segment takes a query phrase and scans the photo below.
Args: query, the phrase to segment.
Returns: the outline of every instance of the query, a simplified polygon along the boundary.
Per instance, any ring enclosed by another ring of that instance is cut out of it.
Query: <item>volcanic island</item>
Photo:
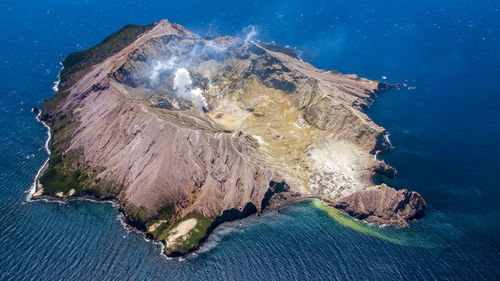
[[[163,243],[165,255],[181,256],[196,250],[219,224],[269,210],[277,210],[297,201],[316,198],[358,219],[373,223],[408,226],[410,221],[424,216],[425,201],[417,192],[395,189],[385,184],[373,184],[373,175],[395,177],[396,170],[376,157],[377,153],[391,149],[387,131],[373,122],[364,112],[371,104],[378,93],[393,86],[386,83],[319,69],[302,60],[295,50],[275,44],[227,36],[202,38],[179,25],[163,20],[147,26],[127,25],[92,48],[70,54],[64,59],[57,91],[54,96],[43,103],[40,118],[50,129],[50,157],[37,178],[32,198],[62,200],[90,198],[117,202],[127,224],[145,233],[147,237]]]

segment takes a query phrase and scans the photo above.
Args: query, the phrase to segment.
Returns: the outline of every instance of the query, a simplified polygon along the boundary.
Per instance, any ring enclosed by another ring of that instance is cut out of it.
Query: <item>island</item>
[[[277,210],[297,201],[316,198],[356,218],[375,223],[406,227],[410,221],[424,216],[425,200],[416,192],[395,189],[383,184],[375,185],[372,180],[374,175],[394,177],[397,171],[377,157],[377,153],[391,149],[387,131],[373,122],[364,112],[378,94],[392,85],[334,71],[321,70],[302,60],[295,50],[274,44],[227,36],[202,38],[179,25],[163,20],[147,26],[127,25],[92,48],[70,54],[63,61],[57,91],[53,97],[44,102],[39,118],[50,128],[50,157],[36,181],[33,199],[71,200],[77,198],[90,198],[116,201],[126,223],[145,233],[147,237],[161,242],[168,256],[181,256],[196,250],[219,224],[269,210]]]

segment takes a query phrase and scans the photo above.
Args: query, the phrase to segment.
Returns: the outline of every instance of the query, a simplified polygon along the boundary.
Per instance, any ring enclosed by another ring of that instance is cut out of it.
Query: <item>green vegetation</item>
[[[43,174],[39,180],[43,187],[43,194],[53,196],[62,191],[66,197],[71,189],[75,191],[74,196],[83,195],[90,195],[98,198],[102,198],[113,195],[118,191],[115,185],[108,183],[102,183],[94,177],[96,171],[87,168],[80,162],[82,157],[80,150],[74,150],[65,155],[61,153],[52,154],[47,167]]]
[[[71,53],[64,59],[62,63],[64,67],[61,71],[60,78],[59,91],[50,99],[45,101],[43,107],[44,114],[49,113],[62,101],[65,99],[68,94],[68,89],[72,86],[89,71],[91,66],[95,65],[102,62],[107,58],[119,52],[135,40],[138,36],[152,28],[153,25],[142,26],[132,25],[129,24],[106,38],[99,44],[86,50]]]
[[[71,142],[71,138],[74,131],[78,124],[73,117],[73,113],[71,112],[54,118],[52,124],[52,138],[50,143],[51,155],[48,165],[39,180],[43,187],[43,194],[53,196],[59,192],[63,192],[66,196],[71,189],[75,190],[75,196],[82,195],[92,195],[101,198],[115,194],[118,190],[116,186],[110,183],[101,183],[100,180],[95,178],[97,171],[86,166],[83,160],[83,153],[80,149],[67,151]]]
[[[213,220],[197,213],[191,213],[179,220],[165,231],[161,237],[161,240],[167,241],[172,231],[182,222],[191,219],[196,219],[197,223],[195,227],[189,231],[186,236],[177,238],[174,245],[168,249],[166,247],[165,250],[171,253],[175,252],[183,254],[187,253],[191,250],[198,248],[201,240],[206,237],[207,232]]]
[[[145,223],[147,220],[148,215],[147,214],[147,209],[143,206],[137,207],[131,204],[128,204],[123,207],[126,218],[127,217],[131,220],[145,225]]]
[[[63,153],[69,148],[73,131],[75,130],[78,125],[78,123],[74,121],[74,117],[71,111],[67,114],[64,114],[53,119],[51,128],[52,136],[50,143],[51,153],[51,158],[62,158]]]
[[[40,182],[43,186],[43,194],[53,196],[59,192],[63,192],[66,196],[71,189],[75,189],[75,194],[79,194],[84,188],[84,183],[89,181],[89,175],[83,171],[85,170],[81,163],[82,155],[82,151],[78,150],[73,150],[67,153],[64,152],[69,148],[72,133],[79,124],[71,120],[74,120],[72,112],[68,113],[53,119],[52,126],[52,138],[50,144],[51,152],[51,156],[46,169],[40,178]]]
[[[290,48],[281,46],[276,44],[264,42],[261,42],[260,45],[266,49],[275,52],[280,52],[285,54],[291,57],[298,59],[299,57],[298,53],[294,50]]]
[[[139,35],[152,28],[154,25],[143,26],[127,25],[118,31],[110,35],[99,44],[89,49],[69,54],[62,63],[64,67],[60,74],[60,84],[59,91],[50,99],[44,101],[42,119],[50,123],[52,131],[50,146],[52,152],[48,166],[40,178],[40,182],[44,189],[43,194],[52,196],[59,192],[66,194],[72,189],[76,191],[75,195],[92,195],[98,197],[103,197],[111,195],[117,192],[117,188],[111,184],[105,185],[91,178],[97,171],[89,171],[84,167],[81,152],[73,151],[67,154],[65,152],[69,147],[73,133],[78,125],[72,111],[62,115],[58,115],[54,112],[58,105],[65,101],[71,87],[84,75],[89,71],[92,66],[103,61],[108,57],[117,53],[134,41]]]
[[[171,219],[174,216],[175,212],[175,206],[170,204],[163,208],[159,211],[157,216],[154,218],[148,221],[146,224],[147,233],[151,234],[154,238],[155,240],[159,238],[164,232],[168,227]],[[160,223],[154,230],[150,232],[149,230],[152,225],[157,224],[155,223]]]
[[[80,178],[82,173],[78,170],[67,172],[62,172],[53,166],[49,166],[43,175],[40,179],[40,183],[42,184],[44,189],[43,193],[47,195],[54,195],[59,192],[66,194],[73,188],[78,193],[81,189],[81,182]]]
[[[123,27],[123,28],[107,37],[99,44],[89,49],[69,54],[63,61],[64,68],[61,72],[61,84],[68,81],[72,82],[76,82],[75,79],[71,79],[74,74],[91,66],[99,63],[103,61],[108,57],[117,53],[133,42],[138,36],[152,28],[154,25],[140,26],[130,24]],[[71,86],[70,82],[66,87]],[[77,81],[80,77],[76,77]]]
[[[146,225],[147,229],[147,233],[151,234],[152,235],[154,240],[157,240],[168,227],[169,225],[169,221],[163,222],[160,220],[152,220],[154,221],[149,221]],[[156,223],[160,223],[154,230],[150,231],[150,227]]]
[[[69,147],[71,134],[77,124],[71,122],[72,118],[72,113],[70,112],[69,114],[63,115],[58,118],[53,120],[52,127],[52,132],[53,136],[58,136],[51,139],[50,145],[52,153],[46,169],[43,174],[39,179],[44,189],[43,193],[46,195],[54,195],[59,192],[66,194],[72,189],[75,189],[76,193],[80,191],[82,182],[86,180],[88,176],[82,173],[78,162],[81,157],[81,151],[76,150],[64,155],[65,150]]]

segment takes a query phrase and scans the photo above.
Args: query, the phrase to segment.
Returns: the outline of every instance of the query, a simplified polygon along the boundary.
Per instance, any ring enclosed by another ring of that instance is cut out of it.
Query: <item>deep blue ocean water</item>
[[[398,0],[376,1],[257,1],[253,3],[238,0],[208,4],[204,1],[67,1],[18,1],[2,4],[0,11],[1,42],[0,47],[0,280],[7,280],[281,280],[500,280],[500,189],[497,178],[500,174],[500,101],[498,97],[500,82],[500,1],[429,0],[413,1]],[[389,130],[395,149],[382,156],[401,172],[391,185],[418,190],[428,202],[427,216],[407,229],[373,228],[379,234],[393,238],[389,241],[346,227],[307,203],[292,206],[279,213],[269,213],[220,226],[198,253],[185,259],[167,259],[161,255],[159,246],[145,240],[141,234],[127,232],[119,221],[117,209],[109,204],[82,202],[64,204],[40,202],[28,203],[24,199],[37,171],[47,157],[44,147],[47,132],[30,111],[31,106],[41,106],[43,100],[53,95],[52,87],[60,68],[59,63],[68,53],[90,47],[127,23],[148,24],[163,18],[181,24],[201,35],[243,35],[251,24],[259,32],[255,38],[296,47],[302,51],[302,57],[317,66],[380,80],[383,75],[391,82],[404,82],[415,90],[404,88],[383,93],[367,113],[380,125]]]

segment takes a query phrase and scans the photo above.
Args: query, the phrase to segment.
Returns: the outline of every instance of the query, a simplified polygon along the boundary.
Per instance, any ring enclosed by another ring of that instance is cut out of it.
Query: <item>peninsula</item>
[[[387,131],[373,122],[364,112],[378,93],[391,85],[333,71],[321,70],[302,60],[294,50],[273,44],[226,36],[203,38],[176,24],[162,20],[147,26],[128,25],[90,49],[70,54],[64,59],[57,92],[42,105],[41,118],[51,129],[50,158],[37,181],[34,198],[55,198],[61,200],[85,197],[117,201],[127,223],[146,233],[148,237],[163,243],[166,255],[180,256],[197,249],[215,227],[226,221],[238,219],[268,209],[278,209],[304,198],[318,198],[354,217],[371,222],[407,226],[409,221],[424,216],[425,202],[418,193],[405,190],[396,190],[384,184],[375,186],[371,181],[373,174],[394,177],[397,171],[376,157],[377,152],[391,149]]]

